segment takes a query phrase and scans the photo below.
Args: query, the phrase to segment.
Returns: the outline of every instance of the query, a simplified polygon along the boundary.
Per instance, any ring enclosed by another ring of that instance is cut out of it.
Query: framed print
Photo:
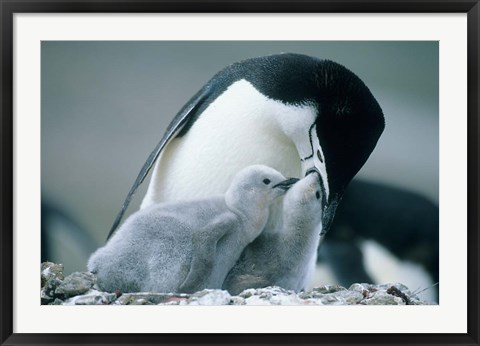
[[[375,2],[150,2],[36,2],[2,1],[1,77],[2,81],[2,187],[1,338],[2,344],[230,344],[478,344],[478,95],[479,1]],[[322,213],[308,212],[307,191],[311,191],[311,206]],[[191,244],[169,229],[183,229]],[[251,169],[254,178],[246,178],[242,169]],[[162,229],[151,241],[151,229]],[[309,233],[309,242],[295,237]],[[249,187],[260,175],[261,185]]]

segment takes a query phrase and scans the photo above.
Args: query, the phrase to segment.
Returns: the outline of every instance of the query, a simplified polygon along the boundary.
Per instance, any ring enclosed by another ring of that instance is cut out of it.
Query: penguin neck
[[[244,228],[248,233],[247,235],[248,243],[254,240],[261,232],[267,223],[269,215],[268,206],[253,202],[248,199],[242,200],[238,200],[239,193],[231,189],[228,189],[225,195],[225,201],[227,208],[237,215],[245,226]]]
[[[307,248],[316,248],[320,240],[320,233],[322,229],[321,219],[309,217],[308,214],[300,213],[300,215],[293,216],[284,214],[282,232],[283,244],[288,248],[292,249],[293,252],[299,252],[294,255],[307,255],[311,252]]]

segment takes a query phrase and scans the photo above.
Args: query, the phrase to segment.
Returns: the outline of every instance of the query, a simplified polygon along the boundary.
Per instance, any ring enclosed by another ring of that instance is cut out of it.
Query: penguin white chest
[[[156,164],[147,193],[142,204],[142,208],[154,203],[207,197],[225,192],[235,174],[244,167],[254,164],[264,164],[277,170],[286,176],[300,177],[301,171],[301,157],[309,156],[312,152],[311,142],[308,135],[310,129],[316,118],[316,109],[309,105],[289,105],[266,97],[245,80],[240,80],[233,84],[207,107],[184,136],[172,140],[166,147]]]

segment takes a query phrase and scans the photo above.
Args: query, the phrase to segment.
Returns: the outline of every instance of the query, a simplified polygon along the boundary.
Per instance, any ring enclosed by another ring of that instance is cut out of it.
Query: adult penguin
[[[110,232],[109,237],[117,227],[136,190],[157,160],[148,189],[140,207],[145,208],[155,203],[207,197],[225,192],[233,176],[244,167],[255,164],[267,165],[290,177],[302,177],[314,169],[319,173],[324,197],[322,223],[324,233],[330,227],[337,206],[347,185],[367,160],[384,129],[384,118],[381,108],[365,84],[352,72],[338,63],[299,54],[286,53],[249,59],[230,65],[216,74],[180,111],[171,122],[162,138],[148,158],[127,196]],[[281,221],[281,202],[273,206],[266,231]]]

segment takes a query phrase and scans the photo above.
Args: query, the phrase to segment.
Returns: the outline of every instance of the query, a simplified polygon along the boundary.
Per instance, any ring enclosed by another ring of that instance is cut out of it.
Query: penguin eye
[[[322,162],[323,164],[323,159],[319,150],[317,150],[317,156],[321,163]]]
[[[318,191],[317,190],[315,195],[318,200],[320,197],[320,192]]]
[[[267,185],[270,184],[271,181],[269,179],[265,179],[264,178],[263,183]]]

